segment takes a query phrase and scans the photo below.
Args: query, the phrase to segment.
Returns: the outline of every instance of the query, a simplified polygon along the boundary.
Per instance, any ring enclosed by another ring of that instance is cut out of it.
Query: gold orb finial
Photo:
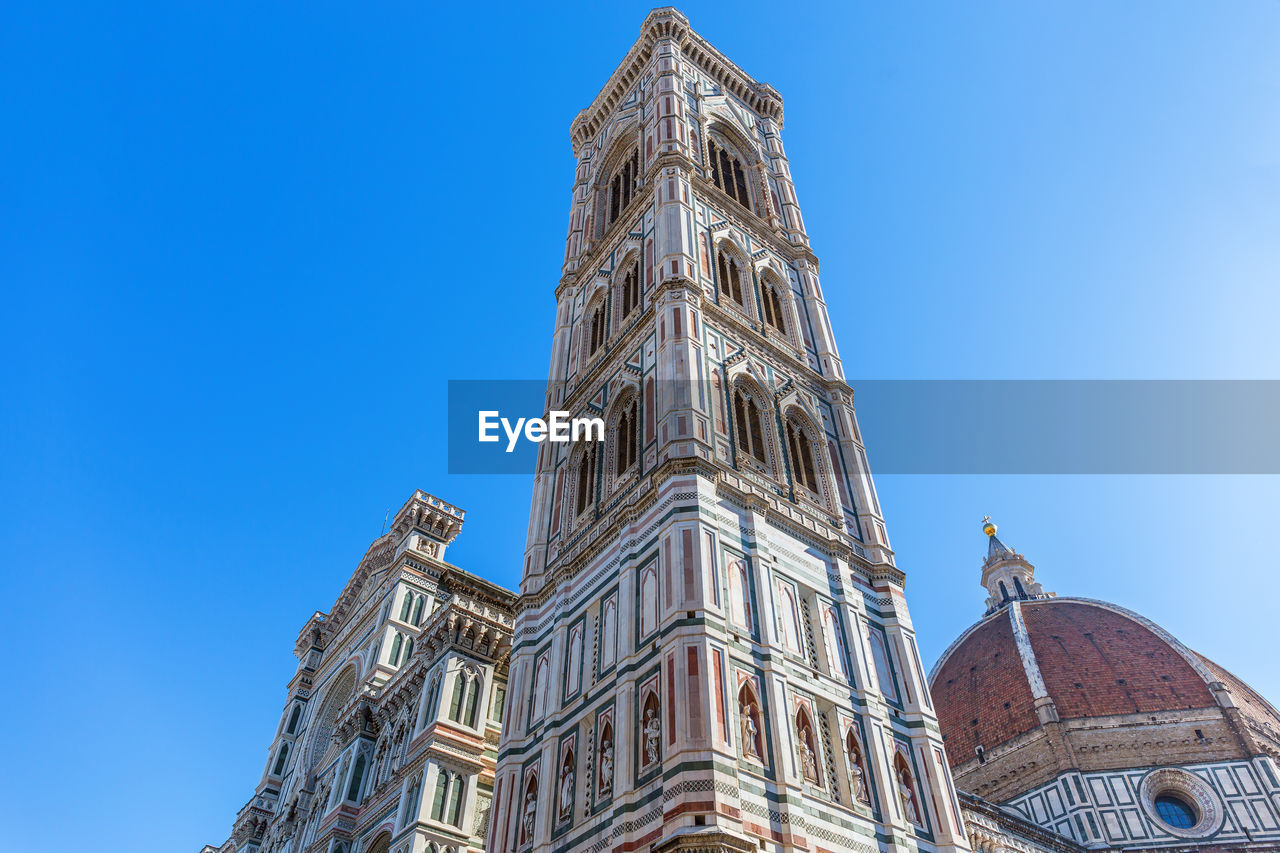
[[[990,537],[996,536],[997,526],[990,520],[990,516],[984,516],[983,532]]]

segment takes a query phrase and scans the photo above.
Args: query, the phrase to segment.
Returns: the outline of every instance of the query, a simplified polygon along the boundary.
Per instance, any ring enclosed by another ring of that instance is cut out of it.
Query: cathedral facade
[[[924,671],[904,593],[906,576],[890,546],[781,139],[783,100],[696,34],[681,13],[656,9],[604,88],[570,126],[576,167],[546,395],[546,409],[605,420],[605,441],[540,445],[519,595],[444,561],[445,550],[462,529],[464,511],[422,492],[415,493],[368,552],[333,607],[308,619],[295,649],[299,662],[257,787],[218,853],[567,853],[617,851],[1076,851],[1106,839],[1065,831],[1059,820],[1011,802],[1063,783],[1058,775],[1031,774],[1025,789],[979,774],[981,798],[952,778],[971,778],[967,754],[956,764],[947,708]]]

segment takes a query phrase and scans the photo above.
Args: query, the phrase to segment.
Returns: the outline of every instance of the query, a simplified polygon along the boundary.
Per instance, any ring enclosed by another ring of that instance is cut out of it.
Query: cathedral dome
[[[1081,598],[1054,597],[1034,582],[1034,567],[997,539],[991,524],[989,554],[982,575],[990,594],[987,616],[962,634],[940,657],[929,680],[950,763],[962,788],[1001,803],[1068,770],[1089,771],[1240,759],[1259,754],[1280,755],[1280,714],[1254,691],[1217,664],[1192,651],[1152,621],[1113,604]]]

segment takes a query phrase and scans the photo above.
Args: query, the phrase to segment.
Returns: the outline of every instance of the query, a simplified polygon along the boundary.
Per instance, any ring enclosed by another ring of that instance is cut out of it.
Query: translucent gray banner
[[[852,380],[857,414],[873,472],[879,474],[1280,474],[1280,380]],[[478,440],[480,412],[497,412],[511,420],[544,417],[546,383],[538,380],[450,380],[449,385],[449,467],[451,473],[532,474],[537,445],[524,439],[511,443],[497,427],[494,432],[502,441]],[[709,402],[710,387],[658,390],[657,399]]]

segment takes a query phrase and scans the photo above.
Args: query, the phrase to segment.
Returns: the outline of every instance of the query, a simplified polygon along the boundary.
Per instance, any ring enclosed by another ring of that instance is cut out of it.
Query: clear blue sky
[[[309,612],[329,607],[385,516],[420,486],[469,510],[451,559],[511,587],[518,583],[530,481],[445,475],[443,396],[447,378],[545,376],[572,174],[567,128],[635,38],[648,5],[613,2],[470,9],[464,4],[65,3],[9,4],[0,32],[0,533],[4,591],[1,728],[10,734],[0,805],[9,850],[81,848],[84,836],[146,853],[219,844],[258,779],[294,664],[292,643]],[[685,4],[695,28],[786,99],[786,143],[849,376],[875,378],[1280,378],[1280,59],[1280,6],[1273,3]],[[911,477],[877,481],[927,662],[980,613],[981,516],[1034,561],[1048,589],[1112,600],[1142,612],[1280,701],[1275,649],[1277,477]]]

